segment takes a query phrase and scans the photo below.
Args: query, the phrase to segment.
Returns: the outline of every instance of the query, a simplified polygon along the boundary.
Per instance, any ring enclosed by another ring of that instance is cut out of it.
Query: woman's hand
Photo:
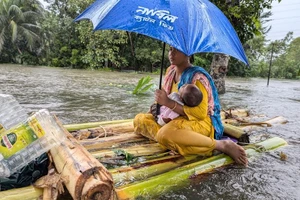
[[[183,109],[183,106],[177,103],[173,100],[168,97],[166,91],[162,89],[162,90],[157,89],[155,92],[155,101],[159,104],[163,106],[165,106],[171,109],[175,112],[179,114],[179,115],[186,116],[186,115]]]
[[[162,89],[162,90],[157,89],[155,92],[155,100],[158,104],[166,106],[170,105],[170,103],[172,100],[168,98],[166,91]]]

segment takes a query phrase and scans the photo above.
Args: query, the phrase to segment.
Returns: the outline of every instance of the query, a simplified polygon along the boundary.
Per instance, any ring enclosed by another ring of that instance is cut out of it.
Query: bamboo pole
[[[64,125],[64,126],[69,132],[74,131],[82,129],[93,128],[109,125],[113,125],[126,124],[131,123],[132,125],[133,119],[127,119],[125,120],[118,120],[108,121],[94,122],[78,124],[74,124]]]
[[[223,123],[224,129],[224,133],[225,133],[235,138],[238,138],[243,137],[241,136],[247,133],[242,129],[238,127],[228,124]]]
[[[64,178],[63,182],[66,187],[71,195],[75,200],[80,199],[92,199],[96,197],[103,199],[110,199],[114,190],[112,178],[110,174],[101,163],[90,154],[84,147],[80,145],[76,139],[71,136],[66,130],[65,130],[66,138],[59,146],[53,147],[50,151],[56,169],[59,174]]]
[[[194,175],[198,175],[204,173],[214,170],[216,168],[227,165],[233,163],[233,160],[226,155],[222,154],[215,156],[211,157],[198,162],[193,163],[170,171],[146,180],[123,186],[116,189],[117,194],[119,199],[133,199],[141,196],[145,198],[151,196],[152,200],[156,196],[175,188],[184,186],[190,182],[189,178]],[[42,190],[36,189],[32,186],[0,192],[0,200],[17,200],[21,199],[23,200],[36,199],[42,194]],[[276,137],[264,141],[255,145],[258,147],[262,147],[267,150],[272,150],[287,144],[283,139]],[[249,158],[257,155],[262,152],[258,150],[262,148],[254,149],[252,144],[249,146],[253,148],[246,149],[246,153]],[[116,174],[116,170],[122,170],[120,169],[112,170],[112,174]],[[148,173],[146,169],[144,174]],[[118,179],[117,175],[115,179]]]
[[[148,155],[152,155],[158,152],[164,152],[166,151],[162,147],[151,144],[148,146],[138,147],[134,147],[131,149],[125,149],[128,153],[135,154],[135,156]],[[122,126],[122,122],[124,124],[131,124],[130,120],[128,121],[119,120],[119,121],[117,121],[103,122],[103,127],[107,127],[112,128],[114,132],[116,130]],[[285,118],[281,117],[275,117],[275,118],[265,121],[265,123],[275,124],[282,123],[286,123],[287,121]],[[82,188],[82,191],[84,191],[84,193],[88,193],[88,191],[92,191],[86,188],[90,188],[89,183],[93,184],[93,180],[89,181],[85,188]],[[261,127],[257,125],[253,126],[253,125],[250,126],[246,126],[242,127],[243,131],[250,127],[253,128],[254,127]],[[146,170],[141,170],[140,176],[143,173],[147,174],[147,170],[145,169]],[[106,156],[107,155],[104,150],[103,152],[100,152],[100,157],[102,153],[102,155]],[[70,144],[71,148],[75,148],[73,147],[74,143]],[[109,155],[111,156],[115,153],[110,152]],[[161,163],[162,168],[163,170],[165,166]],[[2,192],[0,192],[0,200],[2,196]],[[150,168],[149,172],[152,173],[152,169]],[[150,148],[154,147],[154,151]],[[154,166],[153,169],[153,173],[155,169],[155,167]],[[120,121],[121,125],[117,123]],[[250,151],[252,150],[246,150],[248,151],[246,152]],[[157,165],[157,167],[159,166],[161,165]],[[31,190],[31,192],[33,191],[35,190]],[[123,137],[124,137],[125,133],[124,136],[122,133]],[[124,174],[123,179],[125,176]],[[134,174],[134,173],[135,172],[131,173]],[[101,140],[100,138],[99,141]],[[154,172],[153,175],[155,174]],[[132,176],[134,175],[129,175]],[[14,196],[13,194],[12,197]]]
[[[12,189],[0,192],[0,200],[31,200],[36,199],[42,196],[43,194],[43,190],[41,189],[36,188],[32,186],[29,186],[21,188],[13,189]]]
[[[92,151],[111,147],[115,145],[121,146],[123,144],[128,143],[148,141],[150,140],[146,138],[141,135],[135,134],[131,133],[133,134],[125,134],[107,137],[103,138],[91,139],[79,140],[80,144],[84,146],[87,150]]]
[[[116,191],[120,200],[123,199],[134,199],[140,197],[153,198],[157,197],[161,194],[169,191],[172,189],[180,188],[189,184],[190,182],[190,177],[211,171],[218,167],[224,166],[233,163],[233,160],[228,156],[224,154],[219,154],[221,155],[214,156],[204,160],[187,165],[181,167],[143,181],[138,182],[117,188]],[[287,144],[282,138],[275,137],[262,142],[256,144],[268,150],[271,150]],[[247,149],[246,152],[248,157],[252,157],[262,152],[255,149]]]
[[[173,161],[171,162],[176,162],[184,157],[179,154],[171,155],[168,151],[167,153],[163,153],[161,154],[163,157],[160,156],[156,158],[150,159],[152,160],[147,160],[140,162],[137,163],[129,166],[123,166],[119,168],[111,169],[109,171],[112,175],[118,173],[126,172],[134,170],[141,168],[143,168],[154,164],[166,162]],[[193,157],[192,155],[191,157]]]
[[[110,124],[101,126],[94,128],[84,129],[78,130],[74,132],[71,132],[73,136],[77,139],[81,140],[82,139],[95,138],[99,138],[116,135],[127,133],[133,133],[134,131],[133,123],[131,122],[124,122],[126,123],[114,124]]]
[[[287,119],[281,116],[276,116],[278,117],[271,118],[271,119],[260,122],[255,122],[239,123],[240,126],[235,126],[231,124],[227,123],[224,123],[224,120],[223,123],[224,129],[224,133],[236,138],[240,138],[246,134],[248,132],[266,127],[269,127],[278,124],[283,124],[287,123]],[[229,121],[225,121],[227,122]]]
[[[257,130],[271,126],[279,124],[284,124],[288,122],[289,121],[285,118],[281,116],[277,116],[277,117],[272,118],[268,120],[266,120],[262,122],[253,123],[245,124],[242,126],[239,127],[245,131],[245,132],[249,132],[252,131]]]
[[[131,129],[133,132],[133,119],[126,119],[124,120],[119,120],[107,121],[95,122],[76,124],[72,124],[64,125],[64,126],[67,130],[71,132],[74,131],[84,129],[97,128],[101,127],[105,128],[114,127],[115,124],[115,128],[120,127],[128,127],[130,130],[130,126],[132,127]],[[249,116],[249,111],[245,109],[232,109],[225,112],[226,111],[221,111],[221,119],[225,119],[226,118],[226,114],[229,115],[241,117],[245,117]]]
[[[198,157],[196,156],[192,156],[184,157],[180,155],[175,155],[173,156],[169,156],[162,158],[140,163],[135,165],[123,168],[118,168],[113,170],[109,170],[113,177],[115,184],[115,185],[119,186],[131,183],[137,181],[146,179],[151,177],[157,175],[161,174],[176,168],[177,167],[182,166],[183,164],[196,159]]]
[[[161,144],[155,143],[151,143],[153,144],[147,144],[138,146],[134,146],[126,148],[122,148],[125,152],[129,153],[136,157],[139,156],[144,156],[156,154],[160,153],[165,152],[168,150],[160,145]],[[113,157],[115,156],[115,152],[114,151],[109,149],[110,150],[104,150],[93,152],[90,153],[96,158]]]

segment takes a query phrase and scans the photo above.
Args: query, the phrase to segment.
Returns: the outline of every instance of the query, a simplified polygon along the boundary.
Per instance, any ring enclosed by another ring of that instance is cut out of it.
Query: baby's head
[[[179,88],[179,94],[183,101],[185,105],[189,106],[190,107],[194,107],[200,104],[203,98],[202,92],[199,89],[196,85],[192,84],[185,84]]]

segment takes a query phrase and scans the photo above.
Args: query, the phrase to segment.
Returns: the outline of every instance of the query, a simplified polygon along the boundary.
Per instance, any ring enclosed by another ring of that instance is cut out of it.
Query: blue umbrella
[[[84,19],[88,19],[92,21],[95,30],[107,30],[105,29],[122,30],[143,34],[162,41],[174,47],[189,56],[196,53],[203,52],[221,53],[229,55],[236,58],[244,63],[249,65],[240,41],[234,29],[224,14],[213,4],[207,0],[97,0],[76,18],[75,22]]]
[[[161,69],[160,74],[159,89],[161,89],[165,43],[172,46],[189,56],[199,52],[207,52],[227,54],[238,59],[248,65],[247,59],[240,41],[234,29],[224,14],[213,4],[207,0],[97,0],[74,20],[77,21],[84,19],[88,19],[92,21],[95,30],[107,30],[105,29],[122,30],[143,34],[164,42]],[[159,104],[156,111],[159,115]]]

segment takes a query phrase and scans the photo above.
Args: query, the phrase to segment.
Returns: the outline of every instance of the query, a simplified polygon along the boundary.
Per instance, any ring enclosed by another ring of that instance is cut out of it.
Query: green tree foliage
[[[247,53],[251,68],[249,69],[244,68],[246,72],[245,76],[258,77],[267,77],[269,72],[269,67],[271,63],[271,77],[276,78],[285,78],[292,79],[297,78],[300,68],[300,60],[299,55],[300,41],[299,37],[293,40],[292,34],[293,33],[289,32],[284,39],[274,41],[274,42],[267,44],[264,36],[255,37],[247,42]],[[239,74],[241,75],[242,68]],[[272,64],[271,61],[271,55],[272,57]]]
[[[286,54],[286,59],[289,60],[291,66],[293,67],[294,71],[293,75],[296,75],[292,77],[295,78],[300,79],[300,45],[300,37],[299,37],[295,39],[290,43],[290,44],[287,50]]]
[[[197,66],[201,66],[202,67],[208,71],[209,71],[211,63],[212,57],[213,59],[213,54],[211,53],[199,53],[194,55],[194,60],[191,60],[192,64]]]
[[[271,9],[272,3],[274,1],[280,2],[281,0],[228,0],[224,1],[218,0],[212,0],[213,3],[219,7],[222,11],[228,18],[233,25],[243,45],[244,44],[255,36],[261,35],[267,30],[263,28],[263,23],[262,18],[265,14],[263,11],[266,9]]]
[[[25,57],[25,62],[38,55],[40,50],[40,46],[41,40],[40,36],[41,29],[40,22],[43,17],[42,8],[38,0],[0,0],[0,54],[1,52],[0,62],[18,62],[23,63]]]
[[[137,52],[136,54],[138,61],[139,66],[143,66],[139,68],[141,69],[139,70],[153,72],[158,70],[159,71],[161,67],[161,63],[163,47],[163,43],[162,42],[143,35],[138,35],[138,41],[136,44],[136,48]],[[166,45],[166,49],[164,57],[165,58],[164,63],[165,67],[168,63],[168,49],[169,49],[168,45]]]
[[[89,68],[95,69],[99,68],[108,67],[119,68],[123,65],[127,65],[129,63],[123,55],[122,48],[127,42],[127,37],[126,32],[116,31],[110,30],[93,32],[91,23],[86,21],[79,22],[79,26],[75,27],[77,31],[78,30],[80,42],[85,45],[84,54],[82,57],[82,61],[89,66]]]
[[[275,58],[272,64],[272,76],[275,77],[291,79],[295,79],[298,75],[300,63],[299,52],[300,44],[299,42],[300,38],[295,38],[297,39],[293,40],[292,35],[292,33],[288,33],[284,39],[276,41],[269,46],[273,45],[274,52],[275,54]],[[298,57],[297,55],[298,52]]]
[[[231,3],[224,5],[229,7],[228,11],[233,10],[235,11],[231,12],[225,12],[227,16],[233,24],[242,42],[247,55],[248,59],[253,61],[257,59],[255,55],[256,53],[261,54],[261,49],[254,49],[257,47],[261,47],[254,43],[261,42],[261,44],[266,44],[265,38],[264,36],[270,31],[271,27],[264,25],[271,20],[268,18],[273,14],[269,11],[265,12],[265,9],[269,9],[271,5],[272,1],[257,1],[253,2],[254,6],[252,7],[251,1],[233,1],[227,0]],[[256,76],[255,73],[243,64],[234,58],[231,58],[229,63],[227,75],[232,76],[239,76],[243,77],[252,76]],[[252,64],[256,65],[257,63],[249,62],[251,63],[250,67],[253,68]],[[267,63],[261,62],[262,66]],[[249,49],[250,46],[253,49]]]
[[[91,4],[95,0],[44,0],[50,4],[45,11],[38,0],[0,0],[0,62],[39,64],[61,67],[84,68],[98,69],[108,67],[112,69],[123,70],[149,71],[154,72],[159,71],[161,63],[162,42],[139,34],[122,31],[93,31],[92,23],[88,21],[74,22],[74,18]],[[212,0],[227,16],[235,28],[244,46],[250,62],[250,68],[246,68],[243,64],[235,59],[230,59],[228,75],[239,76],[254,76],[267,77],[271,53],[273,47],[272,77],[289,78],[296,78],[300,76],[299,61],[299,38],[293,39],[291,33],[281,40],[269,43],[264,36],[271,28],[263,26],[271,17],[271,12],[262,12],[271,7],[271,3],[278,0],[228,0],[224,1],[218,0]],[[213,54],[197,54],[194,58],[194,65],[200,65],[209,71]],[[169,65],[166,50],[164,64]]]
[[[74,51],[69,47],[73,45],[68,42],[69,51],[62,52],[60,47],[55,52],[61,52],[55,58],[53,58],[55,65],[62,66],[71,64],[66,61],[69,61],[58,57],[69,55],[69,57],[73,56],[71,65],[78,66],[81,68],[101,68],[106,66],[121,69],[131,69],[147,71],[155,71],[159,68],[161,56],[161,43],[159,42],[141,35],[127,32],[127,37],[126,41],[123,33],[115,32],[112,34],[106,33],[102,31],[91,32],[92,29],[86,24],[91,24],[91,22],[81,23],[76,23],[76,30],[78,34],[75,40],[81,42],[82,48],[78,48]],[[254,0],[256,1],[245,0],[240,2],[232,0],[226,2],[218,0],[212,1],[224,12],[234,25],[243,43],[254,35],[262,32],[261,23],[259,18],[262,14],[262,10],[270,7],[273,0]],[[74,18],[92,3],[92,0],[79,1],[71,0],[64,0],[60,1],[54,0],[47,0],[51,5],[51,11],[60,17],[69,17]],[[206,58],[202,58],[195,56],[199,58],[198,61],[203,60],[200,62],[207,64]],[[83,64],[77,63],[77,62],[82,60]],[[61,36],[59,40],[64,40]],[[167,55],[166,57],[165,63],[167,63]]]
[[[76,29],[76,25],[73,20],[77,14],[79,9],[76,4],[73,4],[73,0],[46,0],[49,4],[46,18],[43,22],[42,26],[44,31],[44,52],[43,50],[44,58],[43,62],[47,65],[61,67],[84,68],[86,67],[84,63],[81,58],[84,53],[83,49],[86,47],[81,43],[79,39],[79,34]]]
[[[255,77],[262,76],[262,74],[266,74],[268,71],[269,52],[266,47],[266,43],[265,38],[264,36],[257,36],[259,37],[255,37],[247,42],[246,44],[247,48],[246,47],[246,52],[250,65],[250,69],[248,68],[242,67],[241,69],[241,65],[238,64],[234,65],[230,65],[230,70],[228,74],[228,75],[247,76],[253,76]]]

